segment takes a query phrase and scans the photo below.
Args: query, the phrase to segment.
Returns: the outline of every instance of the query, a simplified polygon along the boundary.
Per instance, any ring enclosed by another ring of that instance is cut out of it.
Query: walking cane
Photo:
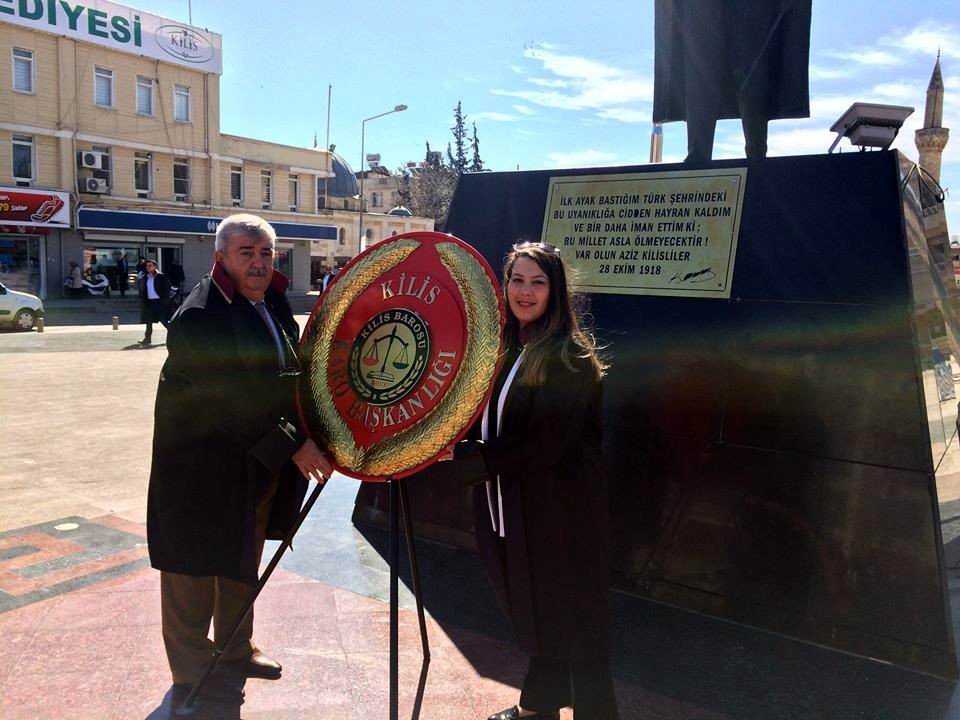
[[[244,620],[278,564],[283,554],[291,545],[293,538],[318,498],[325,484],[318,483],[302,508],[294,524],[284,539],[271,560],[232,626],[227,636],[219,646],[215,648],[204,672],[176,712],[176,716],[189,716],[196,710],[195,703],[197,696],[205,683],[218,665],[226,648],[235,636]]]

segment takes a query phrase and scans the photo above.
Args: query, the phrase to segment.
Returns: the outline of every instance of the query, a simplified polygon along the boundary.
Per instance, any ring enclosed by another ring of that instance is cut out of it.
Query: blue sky
[[[461,100],[469,122],[477,122],[482,158],[495,170],[645,163],[648,159],[653,65],[653,0],[584,3],[565,0],[491,0],[471,3],[428,0],[358,3],[285,0],[272,2],[193,0],[193,21],[223,35],[222,129],[226,132],[294,145],[310,145],[315,129],[324,143],[328,83],[334,84],[330,139],[355,168],[360,164],[360,121],[403,102],[410,110],[367,123],[366,151],[382,153],[382,162],[392,168],[423,157],[425,140],[438,150],[447,147],[453,107]],[[832,140],[828,128],[854,100],[915,106],[895,145],[915,158],[914,130],[922,124],[925,93],[939,45],[947,91],[944,125],[954,129],[944,157],[942,185],[953,190],[948,199],[951,234],[960,234],[960,1],[930,0],[917,4],[891,0],[814,0],[811,57],[811,119],[771,123],[770,155],[824,152]],[[718,128],[715,157],[742,156],[740,123],[723,122]],[[665,126],[665,160],[681,160],[685,154],[685,125],[678,123]],[[177,19],[187,20],[187,1],[134,0],[129,3]]]

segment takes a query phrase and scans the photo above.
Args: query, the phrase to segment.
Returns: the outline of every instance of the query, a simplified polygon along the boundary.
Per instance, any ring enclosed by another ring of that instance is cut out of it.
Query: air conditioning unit
[[[97,151],[87,150],[78,151],[78,162],[80,167],[92,169],[103,169],[103,158],[105,153]]]
[[[89,193],[102,194],[108,192],[108,184],[106,180],[98,178],[83,178],[80,180],[81,192]]]

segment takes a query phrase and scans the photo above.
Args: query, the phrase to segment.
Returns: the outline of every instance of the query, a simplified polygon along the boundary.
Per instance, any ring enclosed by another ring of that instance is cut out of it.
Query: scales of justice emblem
[[[502,299],[492,269],[474,249],[454,236],[433,232],[415,232],[394,237],[372,247],[349,263],[329,286],[310,319],[302,343],[306,371],[298,393],[304,425],[342,473],[364,480],[402,478],[426,467],[469,429],[487,398],[500,356],[500,340],[504,319]]]

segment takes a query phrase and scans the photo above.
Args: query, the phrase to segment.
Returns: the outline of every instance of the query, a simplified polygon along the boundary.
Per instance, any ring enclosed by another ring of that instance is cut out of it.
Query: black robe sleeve
[[[512,415],[517,422],[508,426],[504,420],[506,434],[486,442],[480,450],[490,475],[506,475],[513,471],[539,472],[550,468],[563,460],[568,449],[584,430],[587,408],[598,381],[589,361],[573,358],[574,368],[570,368],[557,357],[551,359],[545,369],[546,379],[542,386],[533,388],[517,387],[514,396],[529,392],[529,410]]]

